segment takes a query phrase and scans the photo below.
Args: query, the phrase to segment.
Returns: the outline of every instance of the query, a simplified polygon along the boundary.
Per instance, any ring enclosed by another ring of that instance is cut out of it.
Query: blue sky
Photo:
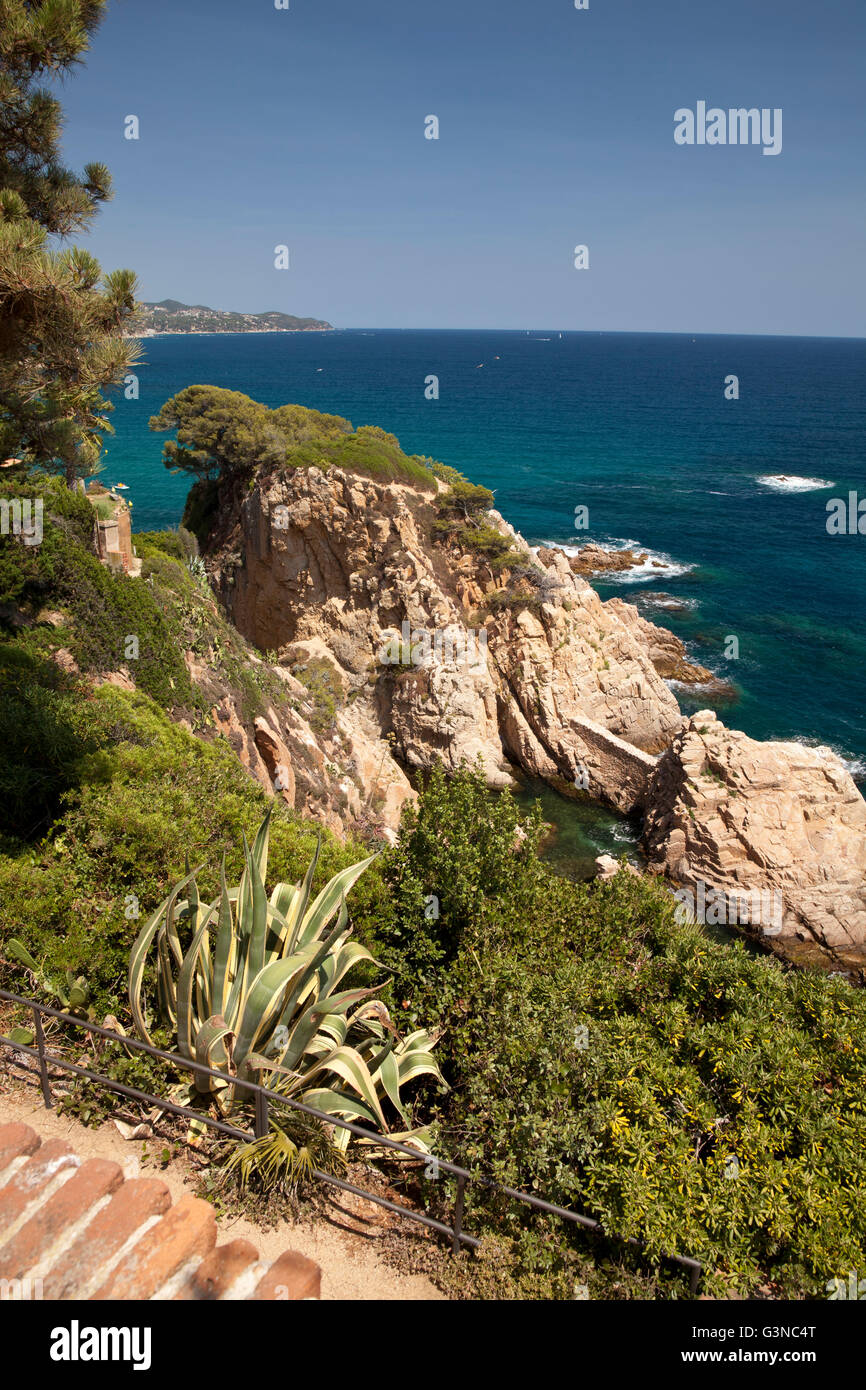
[[[139,273],[141,295],[255,311],[274,309],[326,318],[338,327],[502,327],[864,336],[864,172],[866,4],[858,0],[593,0],[585,12],[564,0],[298,0],[281,12],[268,0],[114,0],[85,66],[63,86],[68,161],[104,160],[113,172],[116,194],[84,241],[108,268],[128,265]],[[701,101],[721,107],[780,107],[783,112],[783,153],[767,158],[758,147],[679,147],[673,141],[674,111]],[[274,270],[274,246],[290,246],[291,270]],[[573,247],[590,246],[589,270],[573,269]],[[434,113],[440,120],[440,140],[424,139],[424,118]],[[124,140],[124,117],[140,119],[141,139]]]

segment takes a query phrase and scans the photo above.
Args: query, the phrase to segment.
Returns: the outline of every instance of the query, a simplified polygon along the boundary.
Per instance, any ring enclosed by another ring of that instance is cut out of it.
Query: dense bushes
[[[441,1151],[478,1171],[600,1217],[608,1230],[645,1240],[652,1255],[667,1249],[705,1261],[710,1290],[749,1292],[770,1280],[787,1297],[822,1296],[827,1279],[864,1266],[866,1221],[858,1195],[866,1179],[863,1042],[866,1000],[842,981],[796,971],[674,921],[672,900],[663,888],[623,873],[609,885],[581,886],[553,877],[534,853],[535,825],[515,853],[516,810],[506,794],[492,804],[480,781],[466,772],[447,785],[437,772],[387,866],[396,909],[379,954],[394,972],[406,1022],[415,1013],[445,1029],[438,1056],[452,1091],[438,1106]],[[489,1204],[487,1228],[521,1239],[519,1209]]]
[[[486,487],[472,484],[453,470],[448,470],[451,486],[436,499],[439,515],[432,525],[432,538],[457,543],[461,549],[471,551],[484,558],[494,571],[516,564],[522,558],[513,547],[510,537],[499,530],[485,519],[494,502],[494,494]]]
[[[136,684],[165,706],[188,704],[194,696],[178,640],[172,605],[148,584],[111,573],[92,551],[93,511],[87,498],[70,492],[60,481],[42,476],[3,488],[3,495],[34,496],[34,487],[44,502],[42,543],[28,547],[12,536],[0,538],[0,612],[5,612],[8,625],[12,609],[20,610],[24,621],[33,622],[44,605],[52,606],[69,624],[54,630],[61,635],[80,669],[95,672],[114,672],[126,662],[127,638],[136,637],[139,654],[135,661]]]
[[[184,856],[207,865],[200,876],[201,893],[216,895],[218,866],[225,849],[228,880],[241,876],[243,833],[251,838],[269,802],[265,791],[250,779],[226,743],[206,744],[176,725],[147,697],[105,686],[94,693],[86,716],[112,737],[100,750],[84,756],[76,766],[76,785],[51,835],[35,845],[9,844],[0,859],[0,943],[17,936],[38,961],[48,961],[54,974],[70,969],[87,977],[99,1008],[121,1014],[129,948],[145,915],[152,911],[184,870]],[[271,835],[271,866],[275,877],[295,882],[305,871],[314,850],[318,831],[277,803]],[[366,935],[375,936],[383,909],[381,877],[375,864],[353,891],[354,915]],[[316,882],[318,887],[343,866],[370,852],[360,845],[343,845],[325,831]],[[6,976],[25,983],[19,971]]]
[[[0,836],[29,838],[46,831],[59,811],[61,795],[75,783],[77,763],[86,753],[96,751],[106,734],[99,726],[80,683],[70,679],[51,661],[21,645],[0,641],[0,830]]]
[[[164,445],[164,464],[173,471],[187,471],[201,481],[228,482],[252,477],[257,469],[273,470],[282,467],[336,466],[381,480],[407,482],[425,491],[435,491],[435,483],[424,460],[404,454],[396,437],[376,426],[363,426],[354,431],[348,420],[291,404],[272,410],[240,392],[198,385],[186,388],[168,401],[150,423],[154,430],[175,430],[178,436]],[[215,493],[200,487],[196,495],[196,510],[208,515]],[[189,526],[202,538],[203,517],[190,510]]]
[[[289,449],[286,462],[292,468],[315,466],[326,469],[332,466],[367,475],[381,482],[405,482],[425,491],[435,491],[435,484],[429,469],[420,461],[404,453],[396,437],[375,426],[363,426],[353,433],[325,439],[316,438]]]

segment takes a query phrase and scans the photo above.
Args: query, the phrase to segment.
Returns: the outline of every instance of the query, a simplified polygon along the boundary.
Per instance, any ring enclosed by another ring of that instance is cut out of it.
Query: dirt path
[[[333,1206],[333,1221],[345,1220],[357,1229],[351,1233],[340,1229],[324,1217],[292,1224],[287,1222],[263,1231],[244,1218],[219,1217],[220,1242],[244,1236],[256,1245],[264,1259],[273,1259],[286,1249],[296,1250],[318,1262],[322,1271],[322,1299],[327,1300],[444,1300],[444,1296],[425,1276],[403,1274],[386,1264],[377,1254],[376,1242],[382,1240],[388,1229],[381,1208],[347,1194],[345,1204],[341,1194]],[[193,1170],[183,1156],[163,1169],[157,1161],[145,1167],[141,1162],[142,1143],[125,1141],[110,1120],[94,1130],[43,1106],[40,1090],[0,1073],[0,1122],[20,1121],[31,1125],[44,1140],[55,1137],[65,1139],[82,1158],[99,1157],[117,1161],[130,1177],[138,1175],[158,1177],[170,1190],[175,1201],[193,1186]],[[146,1146],[155,1157],[165,1146],[164,1140],[154,1139]]]

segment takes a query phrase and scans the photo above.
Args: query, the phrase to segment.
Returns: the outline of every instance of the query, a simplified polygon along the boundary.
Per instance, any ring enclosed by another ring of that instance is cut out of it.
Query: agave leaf
[[[195,1042],[195,1060],[216,1070],[232,1072],[233,1067],[232,1050],[231,1045],[232,1031],[222,1017],[214,1016],[203,1024],[199,1030]],[[224,1085],[215,1078],[201,1073],[195,1073],[195,1086],[198,1093],[217,1095],[224,1089]]]
[[[182,1055],[189,1059],[194,1057],[195,1038],[200,1022],[195,1016],[194,1005],[194,991],[197,979],[199,958],[201,954],[203,941],[209,928],[211,915],[214,909],[214,904],[197,930],[181,967],[177,984],[177,1040]]]
[[[208,931],[203,935],[195,976],[196,1008],[197,1015],[201,1020],[210,1016],[214,1013],[211,1000],[212,965],[211,956],[210,936],[209,932],[212,925],[212,917],[217,905],[216,903],[210,905],[207,921]]]
[[[371,1107],[360,1100],[341,1091],[331,1088],[318,1088],[304,1092],[304,1103],[326,1115],[330,1115],[354,1121],[362,1120],[374,1124],[378,1121]],[[347,1138],[350,1132],[343,1131]]]
[[[440,1083],[445,1084],[440,1070],[436,1061],[430,1053],[419,1050],[396,1058],[401,1086],[418,1076],[427,1074],[436,1078]]]
[[[267,864],[269,848],[269,837],[272,807],[270,807],[258,829],[251,852],[244,837],[245,867],[239,890],[238,907],[239,928],[243,931],[252,930],[253,892],[253,871],[257,873],[260,881],[264,883],[267,873]]]
[[[152,1040],[146,1027],[141,1006],[141,987],[147,953],[165,912],[189,880],[190,876],[179,883],[146,921],[134,942],[130,956],[128,988],[130,1008],[135,1025],[143,1039],[152,1045]]]
[[[280,1064],[290,1069],[295,1069],[326,1018],[339,1016],[347,1011],[352,1004],[370,995],[372,989],[356,989],[332,996],[308,1006],[298,1017],[292,1029],[288,1045],[280,1059]]]
[[[400,1115],[405,1124],[409,1125],[409,1118],[405,1110],[400,1097],[400,1078],[397,1061],[393,1055],[393,1044],[381,1061],[377,1070],[373,1074],[374,1085],[380,1079],[389,1099]]]
[[[158,1004],[160,1012],[173,1027],[176,1023],[176,991],[173,975],[171,948],[166,938],[164,922],[157,935],[157,982]]]
[[[338,1076],[360,1096],[373,1111],[383,1131],[387,1133],[387,1125],[371,1075],[364,1061],[353,1047],[344,1046],[337,1049],[313,1067],[307,1075],[306,1080],[311,1082],[317,1075],[326,1071]]]
[[[338,983],[351,968],[362,960],[378,966],[378,963],[368,949],[357,942],[348,942],[337,952],[337,966],[333,982]]]
[[[335,911],[360,876],[379,855],[375,854],[366,859],[341,871],[331,879],[305,913],[300,927],[299,940],[303,945],[314,936],[320,936]]]
[[[288,916],[295,898],[300,891],[297,885],[282,882],[275,885],[270,898],[270,906],[281,914],[284,918]]]
[[[348,1032],[349,1024],[346,1017],[330,1014],[320,1023],[319,1034],[323,1041],[323,1046],[341,1045],[345,1042]]]
[[[252,891],[252,923],[251,936],[247,959],[247,970],[250,975],[257,974],[266,964],[266,940],[268,920],[268,901],[255,854],[250,858],[250,871]],[[268,852],[265,846],[265,857]]]
[[[398,1133],[394,1132],[387,1137],[396,1142],[417,1150],[420,1158],[430,1154],[429,1141],[431,1137],[430,1127],[424,1126]],[[371,1157],[384,1158],[393,1161],[397,1159],[410,1165],[414,1161],[407,1155],[398,1154],[381,1144],[375,1136],[367,1137],[354,1136],[357,1142],[364,1145]]]
[[[299,936],[309,900],[313,881],[321,850],[321,834],[319,834],[314,855],[309,865],[302,884],[294,898],[292,905],[291,924],[291,931],[286,949],[290,952],[294,951],[299,943]]]
[[[176,923],[178,904],[177,898],[173,898],[167,907],[162,929],[162,934],[177,968],[181,966],[183,958],[183,954]],[[194,871],[189,877],[190,883],[194,882]]]
[[[237,1033],[236,1056],[239,1065],[262,1038],[266,1036],[282,1016],[284,998],[298,980],[303,980],[310,967],[310,958],[314,949],[312,945],[290,957],[274,961],[264,967],[252,981],[246,996]]]
[[[221,1014],[225,1004],[226,983],[233,952],[233,923],[230,897],[225,878],[225,854],[223,854],[220,879],[221,888],[219,901],[218,926],[214,954],[212,996],[212,1008]]]
[[[314,953],[309,957],[309,964],[288,993],[278,1023],[289,1026],[299,1006],[316,987],[318,969],[321,963],[339,937],[351,929],[338,924],[332,932],[323,942],[319,943],[314,940],[299,950],[298,954]]]

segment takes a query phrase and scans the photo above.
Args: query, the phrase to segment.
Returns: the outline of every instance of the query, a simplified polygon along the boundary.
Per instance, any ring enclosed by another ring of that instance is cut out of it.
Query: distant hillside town
[[[134,337],[146,337],[169,333],[224,333],[322,331],[332,330],[332,325],[325,321],[273,311],[254,314],[220,310],[201,305],[188,305],[174,299],[166,299],[157,303],[146,302],[141,305]]]

